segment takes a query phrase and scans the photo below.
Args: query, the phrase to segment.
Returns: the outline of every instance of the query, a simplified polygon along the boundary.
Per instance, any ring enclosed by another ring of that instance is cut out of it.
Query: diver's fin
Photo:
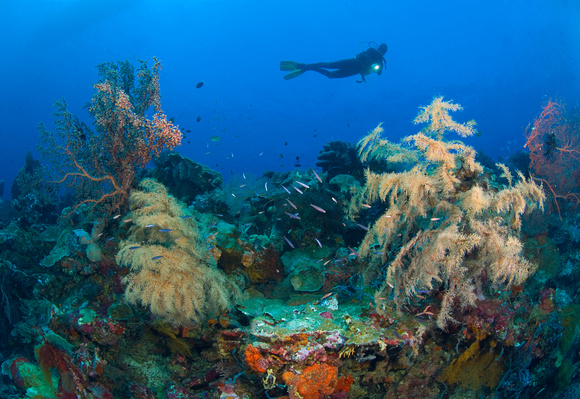
[[[295,71],[290,73],[284,76],[284,80],[289,80],[299,76],[305,72],[304,70],[297,70]]]
[[[280,64],[280,70],[283,71],[293,71],[297,69],[298,69],[298,62],[292,61],[281,61]]]

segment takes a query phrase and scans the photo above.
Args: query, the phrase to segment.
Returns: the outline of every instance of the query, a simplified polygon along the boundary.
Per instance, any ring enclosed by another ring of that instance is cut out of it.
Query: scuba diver
[[[329,62],[322,62],[309,64],[290,61],[280,61],[280,71],[293,71],[284,76],[285,81],[299,76],[307,71],[315,71],[331,79],[348,77],[360,74],[363,79],[356,83],[366,82],[365,76],[374,73],[381,74],[386,65],[384,55],[387,51],[387,45],[383,43],[378,45],[374,42],[370,42],[368,49],[360,53],[353,58]]]

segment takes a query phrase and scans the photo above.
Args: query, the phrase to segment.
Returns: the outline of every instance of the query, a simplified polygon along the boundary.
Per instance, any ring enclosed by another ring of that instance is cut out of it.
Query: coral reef
[[[318,160],[324,171],[309,169],[265,173],[255,179],[249,172],[233,172],[225,183],[219,173],[169,152],[160,153],[178,143],[178,129],[159,112],[158,64],[149,69],[143,62],[137,73],[128,62],[100,65],[97,92],[89,109],[97,125],[94,132],[60,106],[56,132],[43,134],[53,161],[65,161],[49,179],[75,184],[76,204],[64,197],[62,217],[57,223],[34,204],[42,194],[61,201],[42,181],[37,161],[27,158],[13,215],[3,219],[0,236],[0,332],[0,396],[4,398],[275,398],[284,399],[532,397],[573,397],[578,387],[580,291],[578,216],[569,212],[575,204],[559,199],[562,221],[549,212],[531,211],[545,202],[542,188],[567,175],[548,167],[549,174],[528,176],[476,154],[475,149],[447,138],[452,132],[462,137],[477,134],[475,122],[457,123],[449,114],[462,108],[439,97],[420,110],[415,122],[426,127],[396,144],[383,138],[380,125],[355,145],[335,141],[326,145]],[[561,160],[569,147],[557,129],[576,123],[553,114],[537,124],[541,145],[531,157]],[[45,190],[32,196],[25,193],[29,181]],[[146,169],[145,163],[159,155],[155,169]]]

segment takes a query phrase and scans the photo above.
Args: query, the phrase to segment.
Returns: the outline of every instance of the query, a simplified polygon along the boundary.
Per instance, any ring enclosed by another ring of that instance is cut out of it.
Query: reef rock
[[[334,185],[339,187],[341,193],[350,193],[358,191],[361,187],[360,183],[352,176],[348,174],[340,174],[331,179],[329,182],[330,185]]]
[[[156,166],[152,173],[153,177],[165,186],[172,195],[187,203],[193,201],[196,196],[213,190],[222,185],[223,181],[221,174],[176,153],[170,153],[160,156],[156,161]]]
[[[289,272],[289,280],[295,291],[306,292],[314,292],[320,290],[325,280],[324,274],[317,260],[327,257],[329,253],[327,248],[316,248],[312,247],[311,249],[298,249],[285,253],[282,257],[282,261]]]
[[[314,269],[307,269],[291,275],[290,281],[295,291],[310,292],[314,292],[320,290],[325,281],[324,276],[325,275],[318,270]]]
[[[348,173],[358,178],[362,178],[364,174],[364,168],[358,157],[356,147],[350,143],[339,141],[331,141],[333,142],[326,143],[317,158],[318,160],[316,165],[322,168],[323,172],[328,173],[328,180],[337,175]]]

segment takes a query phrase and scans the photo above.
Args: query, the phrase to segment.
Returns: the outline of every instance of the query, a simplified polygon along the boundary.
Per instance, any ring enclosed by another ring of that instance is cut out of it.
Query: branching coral
[[[134,191],[130,197],[130,212],[127,217],[132,224],[129,233],[129,239],[122,242],[116,259],[119,264],[129,266],[131,270],[127,277],[126,298],[130,303],[138,303],[150,308],[152,313],[165,319],[176,326],[188,326],[203,320],[209,315],[216,314],[228,308],[239,291],[213,263],[199,236],[195,221],[180,202],[168,194],[164,186],[152,179],[145,179],[140,183],[141,191]]]
[[[449,131],[455,132],[462,137],[472,136],[475,132],[475,121],[471,120],[463,124],[458,123],[454,121],[449,114],[449,111],[463,110],[460,105],[445,101],[443,101],[443,96],[434,98],[431,104],[427,106],[420,107],[421,111],[414,121],[415,124],[430,122],[429,124],[425,129],[428,133],[439,140],[443,139],[443,134]]]
[[[555,207],[559,216],[561,212],[558,202],[577,206],[580,202],[580,116],[577,112],[566,112],[565,106],[559,102],[550,100],[543,108],[541,113],[527,129],[526,134],[526,146],[530,152],[530,168],[536,180],[543,183],[553,198]]]
[[[130,62],[109,63],[98,65],[102,80],[94,86],[97,91],[93,97],[89,110],[96,127],[95,132],[69,112],[64,100],[55,102],[55,131],[50,131],[40,124],[41,145],[39,149],[45,161],[51,165],[46,172],[49,179],[58,184],[65,183],[74,191],[78,201],[75,210],[82,204],[89,204],[93,207],[98,206],[107,213],[124,210],[138,171],[164,149],[172,149],[180,144],[182,135],[177,126],[172,124],[161,111],[159,99],[159,74],[160,62],[154,58],[154,65],[151,70],[142,61],[135,80],[134,70]],[[147,117],[146,112],[152,105],[155,112],[151,118]]]
[[[360,256],[370,256],[370,270],[377,270],[386,265],[386,280],[376,295],[377,309],[384,313],[388,301],[392,299],[399,310],[407,299],[416,296],[418,291],[440,289],[445,290],[436,323],[442,328],[453,319],[452,313],[456,302],[462,306],[473,305],[481,292],[482,278],[484,274],[494,283],[521,284],[533,269],[530,263],[521,256],[522,245],[519,239],[522,213],[537,206],[542,207],[545,197],[541,188],[520,174],[518,183],[514,184],[507,168],[503,168],[510,185],[497,192],[489,190],[482,176],[483,168],[475,159],[475,151],[461,142],[449,142],[442,139],[445,130],[457,131],[464,136],[473,132],[473,123],[459,126],[448,115],[447,110],[461,109],[457,105],[443,102],[437,97],[430,106],[424,108],[417,121],[431,121],[430,126],[422,132],[408,137],[399,145],[380,138],[380,132],[376,129],[358,143],[361,157],[395,160],[415,159],[415,165],[404,172],[379,174],[366,170],[366,186],[351,200],[350,213],[354,216],[366,205],[376,201],[387,203],[388,209],[372,226],[361,244]]]

